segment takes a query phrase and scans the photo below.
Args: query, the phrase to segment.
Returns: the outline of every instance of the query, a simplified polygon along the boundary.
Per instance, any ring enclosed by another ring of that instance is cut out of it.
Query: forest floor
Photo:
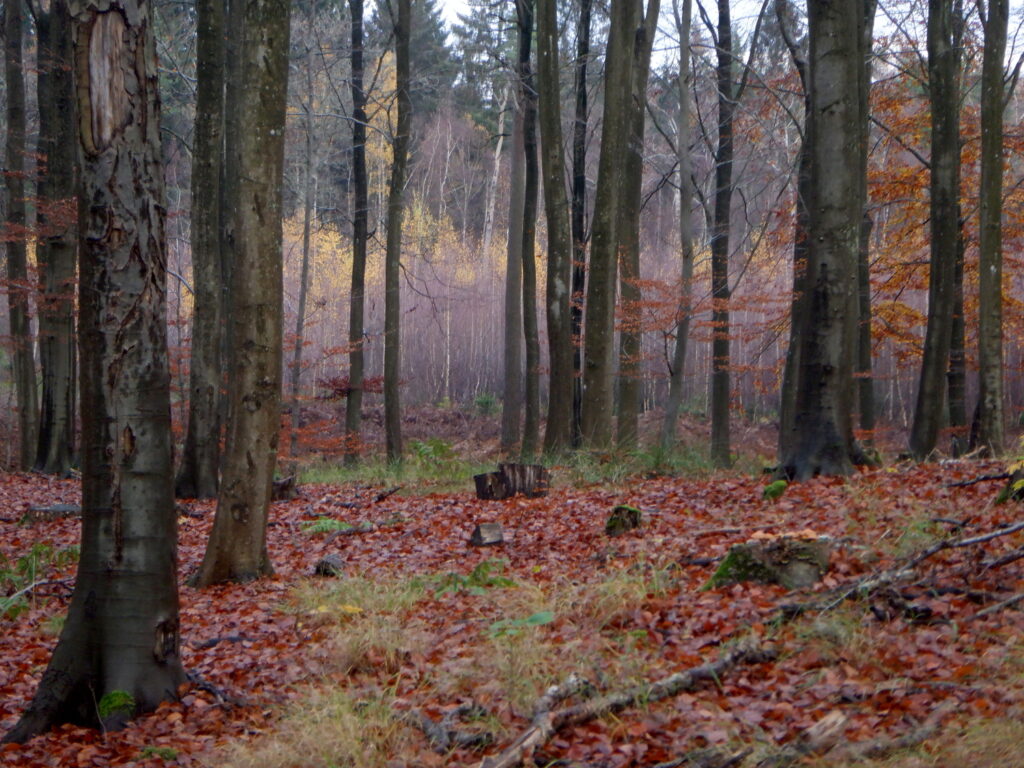
[[[276,576],[245,585],[181,591],[183,659],[200,684],[115,734],[65,726],[27,743],[0,748],[2,766],[209,766],[383,768],[481,765],[528,731],[539,696],[574,672],[589,684],[563,701],[552,701],[554,717],[575,706],[600,708],[601,695],[633,691],[627,706],[568,724],[538,740],[527,764],[555,766],[758,765],[849,765],[869,744],[880,757],[872,766],[1020,766],[1024,724],[1024,613],[1007,600],[1024,590],[1024,559],[993,563],[1024,544],[1024,533],[999,533],[1020,519],[1019,504],[993,505],[1000,482],[954,483],[1004,471],[997,462],[950,462],[928,465],[897,464],[844,479],[820,479],[791,487],[774,503],[763,498],[764,477],[725,472],[700,478],[638,477],[583,488],[557,484],[545,498],[479,502],[468,489],[441,494],[383,495],[379,486],[306,484],[296,500],[274,503],[268,542]],[[0,474],[0,564],[4,593],[41,581],[0,623],[0,729],[9,729],[29,701],[55,643],[72,585],[79,520],[27,518],[30,507],[78,503],[78,483],[28,475]],[[832,538],[831,570],[816,587],[800,592],[749,583],[701,591],[725,551],[755,534],[807,529]],[[180,522],[180,568],[183,579],[198,566],[213,517],[211,502],[184,502]],[[736,660],[671,696],[659,698],[651,682],[722,658]],[[609,539],[605,519],[616,504],[630,504],[644,511],[642,528]],[[496,547],[469,547],[472,528],[482,522],[500,522],[507,541]],[[939,549],[898,578],[893,573],[923,551],[989,533],[1001,534],[974,545]],[[342,557],[342,576],[312,577],[315,562],[330,552]],[[745,658],[736,652],[753,644],[769,655]],[[814,735],[831,724],[835,747]],[[889,574],[887,587],[863,580]]]

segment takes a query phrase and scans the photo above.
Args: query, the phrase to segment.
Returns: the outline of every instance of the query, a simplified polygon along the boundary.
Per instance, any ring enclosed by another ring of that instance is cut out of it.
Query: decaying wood
[[[271,498],[273,501],[292,500],[299,496],[297,481],[295,474],[285,478],[273,481]]]
[[[1011,475],[1008,473],[985,475],[975,478],[967,480],[944,484],[944,487],[950,488],[967,487],[984,482],[991,481],[1000,481],[1010,479]]]
[[[972,620],[982,618],[1018,604],[1024,600],[1024,593],[1019,593],[977,612],[971,618]]]
[[[754,643],[744,643],[727,650],[720,659],[661,679],[649,685],[640,685],[551,712],[560,699],[572,694],[573,685],[570,681],[560,687],[549,688],[537,703],[531,725],[507,748],[499,756],[484,759],[478,768],[510,768],[521,765],[524,760],[562,728],[587,722],[603,715],[624,709],[641,701],[652,702],[670,697],[708,681],[718,681],[721,675],[736,665],[744,663],[757,664],[775,659],[775,653]]]
[[[499,463],[497,472],[474,475],[477,497],[483,500],[500,500],[521,494],[532,498],[546,495],[550,480],[549,471],[542,465],[531,465],[507,463]]]

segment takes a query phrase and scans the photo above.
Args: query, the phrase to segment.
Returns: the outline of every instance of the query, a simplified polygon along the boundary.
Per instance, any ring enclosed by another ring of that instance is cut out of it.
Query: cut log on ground
[[[530,465],[506,463],[499,463],[497,472],[474,475],[477,497],[483,500],[501,500],[520,494],[530,497],[538,497],[546,495],[550,480],[549,471],[542,465]]]

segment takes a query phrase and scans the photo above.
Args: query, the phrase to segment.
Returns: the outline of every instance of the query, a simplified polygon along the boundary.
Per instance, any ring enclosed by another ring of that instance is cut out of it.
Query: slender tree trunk
[[[525,160],[522,263],[523,289],[523,322],[525,342],[525,408],[521,454],[524,461],[533,460],[539,445],[540,401],[540,352],[536,297],[537,293],[536,278],[535,239],[539,180],[537,154],[537,95],[530,61],[533,29],[533,0],[516,0],[519,29],[519,67],[521,100],[523,105],[523,128]]]
[[[400,272],[402,227],[406,173],[411,126],[411,106],[409,48],[411,29],[411,0],[397,0],[398,11],[394,23],[397,89],[397,118],[396,131],[392,140],[393,160],[389,190],[385,276],[384,388],[386,443],[387,458],[391,462],[401,462],[402,450],[400,391]]]
[[[677,120],[676,149],[679,178],[679,220],[681,263],[680,295],[677,310],[676,339],[672,360],[669,390],[660,440],[662,450],[669,451],[675,446],[676,428],[683,393],[683,376],[692,310],[693,243],[694,231],[692,210],[695,194],[692,179],[692,161],[690,151],[690,120],[691,106],[690,83],[690,37],[692,13],[692,0],[682,0],[682,8],[680,12],[678,0],[672,0],[679,42],[680,64],[678,83],[680,106]]]
[[[29,282],[27,267],[27,236],[24,180],[25,166],[25,93],[22,42],[22,0],[8,0],[4,3],[5,53],[5,72],[7,88],[6,184],[7,188],[7,256],[6,285],[13,352],[13,368],[19,431],[19,464],[22,469],[31,469],[35,458],[37,433],[37,399],[32,334],[30,321]]]
[[[634,43],[628,142],[624,162],[623,195],[616,226],[619,265],[621,313],[618,389],[617,442],[621,448],[632,448],[637,444],[642,377],[642,340],[640,272],[640,217],[642,201],[643,157],[647,84],[653,43],[660,6],[659,0],[649,0],[646,17],[636,32]]]
[[[958,229],[956,260],[954,267],[954,295],[949,368],[947,374],[949,421],[951,429],[951,452],[954,457],[959,457],[966,452],[968,444],[966,408],[966,351],[965,346],[966,328],[964,310],[964,269],[965,247],[963,232],[963,222],[961,217]]]
[[[39,70],[37,77],[37,100],[39,115],[37,238],[36,255],[39,273],[40,298],[38,312],[40,371],[42,386],[39,419],[39,430],[34,470],[61,476],[68,475],[75,460],[74,449],[76,377],[75,330],[75,284],[77,260],[77,206],[76,202],[77,168],[70,19],[66,0],[54,0],[47,13],[37,12]]]
[[[573,358],[570,301],[572,250],[568,199],[565,186],[565,168],[562,146],[562,140],[558,56],[556,0],[538,0],[538,79],[543,176],[548,237],[547,295],[546,302],[550,366],[548,411],[544,447],[546,453],[552,454],[563,451],[571,445],[573,382]]]
[[[366,96],[364,92],[363,33],[363,0],[349,0],[351,19],[351,88],[353,108],[352,134],[353,218],[353,259],[351,283],[349,329],[349,388],[346,404],[345,433],[345,463],[350,467],[356,465],[360,452],[362,403],[365,371],[364,351],[365,278],[368,232],[368,188],[366,164]]]
[[[238,109],[247,117],[238,136],[238,205],[235,215],[230,324],[232,337],[228,373],[229,408],[223,466],[216,516],[207,549],[195,581],[201,587],[229,581],[247,581],[272,573],[266,542],[269,505],[280,430],[280,407],[282,367],[282,241],[281,214],[285,115],[288,71],[289,5],[285,0],[249,0],[241,9],[243,34],[240,43]]]
[[[571,318],[573,353],[573,383],[572,446],[577,447],[582,444],[583,358],[583,322],[584,294],[586,287],[587,238],[586,223],[586,158],[588,119],[587,72],[590,53],[590,36],[592,0],[578,0],[579,6],[575,68],[575,115],[573,133],[571,224],[573,248]]]
[[[946,375],[949,358],[954,298],[953,284],[957,244],[960,157],[959,142],[957,67],[958,56],[955,38],[952,0],[929,0],[928,42],[929,91],[932,119],[931,145],[930,254],[928,316],[917,398],[910,440],[910,451],[918,459],[926,459],[936,447],[944,410]]]
[[[862,38],[862,74],[859,85],[859,101],[861,136],[859,151],[860,168],[859,173],[860,188],[859,197],[862,213],[858,254],[858,301],[857,358],[856,373],[858,386],[859,424],[868,445],[872,442],[875,422],[874,387],[872,367],[871,300],[870,269],[870,236],[873,225],[868,208],[868,166],[870,115],[871,61],[874,23],[877,0],[863,0],[864,24]]]
[[[303,213],[302,258],[292,363],[290,373],[290,456],[294,458],[297,454],[298,440],[297,432],[301,425],[301,415],[299,399],[304,341],[305,318],[307,305],[309,274],[310,270],[312,225],[315,214],[317,190],[317,181],[314,168],[313,127],[314,98],[311,66],[309,61],[310,51],[307,47],[307,95],[304,157],[305,163],[305,184]]]
[[[219,402],[223,375],[222,354],[224,315],[224,273],[221,243],[222,226],[221,215],[221,170],[224,156],[225,0],[197,0],[197,66],[196,109],[193,153],[191,235],[194,291],[194,303],[189,392],[189,416],[181,464],[175,483],[176,496],[187,498],[212,498],[217,495],[219,479],[221,418]]]
[[[486,194],[484,228],[482,241],[483,245],[482,251],[485,259],[489,259],[493,237],[494,219],[497,197],[497,193],[505,135],[506,111],[508,103],[509,90],[507,85],[502,91],[498,112],[497,139],[494,154],[493,171],[489,179]]]
[[[522,348],[523,344],[522,284],[523,213],[525,202],[525,156],[522,119],[522,106],[518,99],[514,118],[511,153],[511,169],[505,290],[504,357],[504,374],[501,437],[501,452],[506,455],[511,453],[520,439],[520,434],[523,394]]]
[[[810,287],[807,281],[808,274],[810,214],[808,206],[811,195],[812,123],[809,74],[807,61],[786,26],[786,2],[776,2],[776,12],[779,26],[801,81],[804,98],[804,113],[802,137],[797,160],[797,189],[793,247],[793,282],[790,310],[790,334],[780,393],[779,436],[778,454],[781,460],[795,452],[801,434],[796,421],[797,390],[800,368],[800,357],[803,346],[802,332],[809,326],[809,307]]]
[[[808,256],[804,280],[807,287],[806,310],[793,320],[802,322],[794,424],[797,431],[781,458],[780,471],[788,477],[802,480],[818,474],[848,474],[852,469],[853,441],[851,415],[853,359],[855,355],[855,323],[850,320],[855,306],[856,270],[860,222],[858,149],[861,137],[858,86],[863,70],[861,55],[863,10],[858,4],[811,0],[808,4],[810,48],[808,79],[811,98],[809,146],[811,161]]]
[[[587,290],[584,355],[582,432],[584,443],[590,447],[608,448],[612,441],[615,278],[617,262],[617,222],[624,162],[630,130],[630,107],[632,91],[633,36],[641,17],[639,0],[612,0],[610,16],[611,25],[605,67],[605,97],[598,180],[593,217],[591,252]]]
[[[77,97],[83,170],[80,196],[82,413],[83,445],[81,557],[68,616],[56,648],[28,710],[4,740],[21,742],[59,722],[98,723],[97,703],[113,690],[127,692],[134,701],[121,718],[154,709],[162,700],[173,699],[185,676],[181,663],[176,564],[176,515],[173,505],[169,379],[166,327],[165,217],[160,150],[157,62],[148,2],[110,2],[102,12],[80,0],[70,3],[76,52]],[[104,726],[117,727],[117,718]]]
[[[729,0],[718,0],[717,80],[718,86],[718,140],[715,158],[715,194],[714,221],[711,236],[712,325],[711,438],[711,459],[716,466],[727,466],[731,463],[730,432],[730,329],[729,305],[730,293],[728,279],[730,241],[733,156],[733,129],[735,106],[735,90],[733,82],[733,70],[732,33]]]
[[[981,146],[979,280],[979,442],[991,455],[999,455],[1004,446],[1002,319],[1002,231],[1001,227],[1003,170],[1003,115],[1005,104],[1003,80],[1003,65],[1007,40],[1009,0],[990,0],[984,23],[985,36],[982,69],[981,102]]]

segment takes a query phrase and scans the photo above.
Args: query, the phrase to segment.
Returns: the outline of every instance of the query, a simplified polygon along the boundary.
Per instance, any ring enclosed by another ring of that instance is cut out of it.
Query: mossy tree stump
[[[812,531],[795,534],[770,535],[761,534],[745,542],[733,545],[706,585],[706,589],[748,581],[779,584],[789,589],[801,589],[817,583],[828,569],[831,548],[829,539],[815,535]]]

